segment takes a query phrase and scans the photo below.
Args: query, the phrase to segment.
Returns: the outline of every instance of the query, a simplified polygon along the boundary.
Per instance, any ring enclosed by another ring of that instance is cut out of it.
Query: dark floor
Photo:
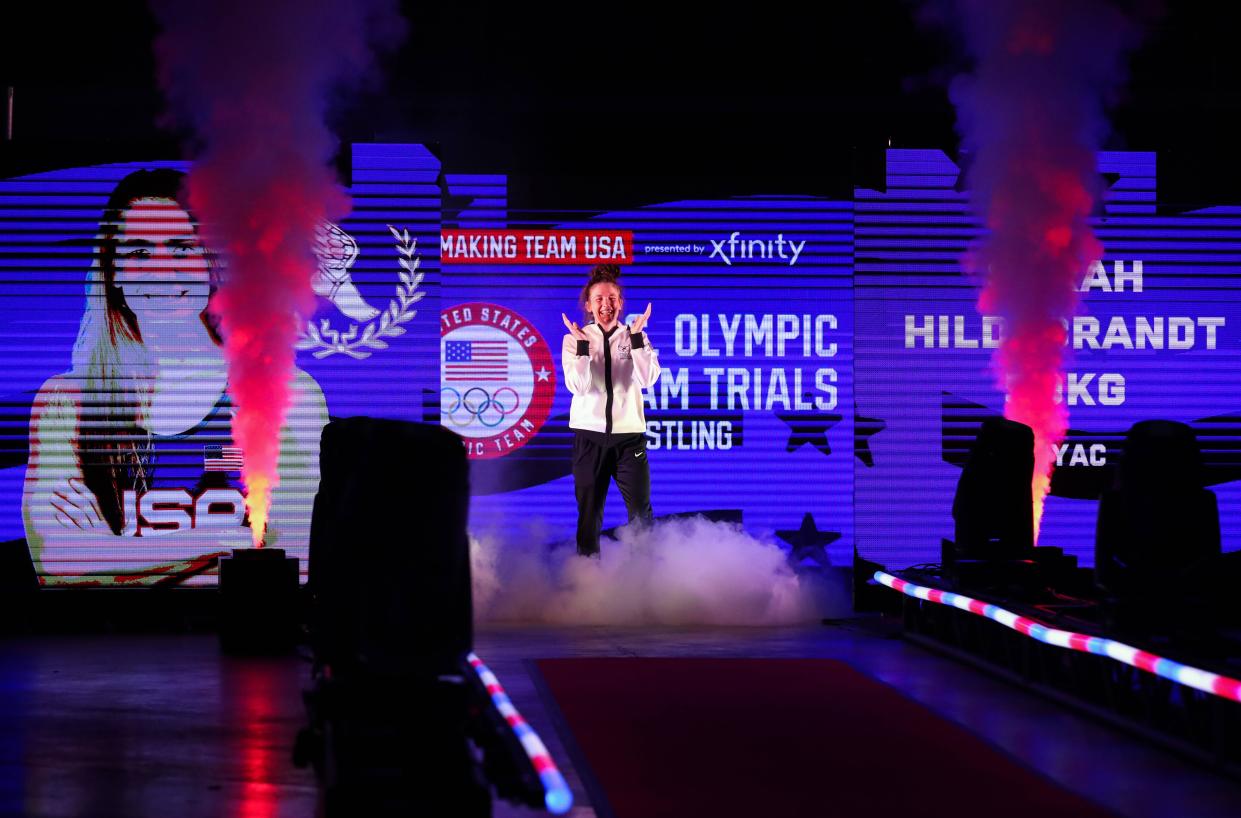
[[[313,816],[318,796],[313,776],[290,765],[292,738],[303,717],[299,693],[309,667],[300,659],[240,659],[221,656],[214,635],[27,636],[0,641],[0,815],[158,818]],[[951,661],[857,623],[843,626],[758,629],[660,629],[488,627],[476,636],[477,651],[503,681],[517,706],[538,729],[572,784],[577,802],[573,816],[595,815],[527,672],[529,659],[557,656],[746,656],[839,658],[902,691],[1065,785],[1129,817],[1241,816],[1241,785]],[[944,788],[942,807],[927,813],[951,814],[950,800],[961,788]],[[499,803],[497,816],[532,813]],[[895,754],[892,773],[917,759]],[[824,792],[824,814],[831,814],[830,791]]]

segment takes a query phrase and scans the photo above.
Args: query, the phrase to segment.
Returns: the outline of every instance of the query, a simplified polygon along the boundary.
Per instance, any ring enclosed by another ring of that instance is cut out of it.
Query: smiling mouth
[[[190,289],[184,289],[171,293],[153,293],[149,292],[141,294],[141,298],[145,300],[157,300],[173,298],[178,299],[186,297],[190,294]]]

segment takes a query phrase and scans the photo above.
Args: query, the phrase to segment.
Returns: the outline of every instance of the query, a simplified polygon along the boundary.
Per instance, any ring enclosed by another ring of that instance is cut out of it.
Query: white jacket
[[[573,396],[570,412],[570,428],[620,434],[646,432],[642,388],[653,385],[661,373],[657,352],[652,349],[646,332],[633,337],[642,339],[642,347],[631,348],[631,337],[627,327],[619,323],[605,344],[603,332],[595,323],[581,327],[588,337],[589,355],[578,355],[578,341],[571,335],[565,335],[562,344],[562,362],[565,381]],[[605,348],[611,352],[605,357]]]

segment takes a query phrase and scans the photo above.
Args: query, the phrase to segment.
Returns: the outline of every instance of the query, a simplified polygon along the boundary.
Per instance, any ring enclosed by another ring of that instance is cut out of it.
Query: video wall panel
[[[1042,524],[1040,544],[1059,546],[1092,566],[1097,498],[1120,454],[1124,433],[1139,419],[1162,418],[1190,423],[1203,445],[1209,487],[1218,495],[1225,550],[1234,549],[1241,534],[1241,495],[1237,486],[1241,395],[1238,383],[1241,317],[1241,210],[1223,207],[1170,214],[1158,206],[1154,153],[1104,152],[1098,160],[1106,191],[1092,223],[1106,252],[1084,275],[1081,311],[1069,321],[1071,360],[1061,392],[1069,412],[1069,434],[1057,453],[1057,467]],[[866,441],[874,465],[860,464],[855,475],[858,548],[866,558],[895,567],[939,560],[939,538],[952,538],[951,504],[961,466],[982,418],[1003,413],[1003,399],[988,366],[1003,327],[998,317],[979,315],[975,306],[980,283],[963,273],[960,258],[978,234],[959,167],[937,149],[888,151],[886,190],[856,190],[855,282],[858,413],[880,430]]]
[[[797,196],[758,196],[723,200],[686,200],[602,213],[553,225],[537,222],[537,214],[510,213],[501,231],[493,220],[480,227],[471,214],[445,229],[443,310],[446,347],[458,338],[504,338],[487,315],[538,331],[529,366],[517,356],[509,360],[551,401],[537,433],[512,445],[489,443],[473,452],[473,521],[478,531],[564,542],[572,539],[576,518],[571,462],[570,400],[562,369],[563,317],[584,323],[579,297],[594,262],[620,262],[625,314],[630,318],[653,306],[647,332],[663,372],[646,394],[645,417],[655,516],[697,514],[736,522],[779,541],[776,532],[799,530],[809,514],[815,531],[824,531],[830,562],[847,565],[852,553],[852,401],[851,204]],[[446,357],[441,408],[448,424],[461,423],[466,439],[492,439],[493,431],[480,428],[492,418],[464,419],[464,409],[486,399],[480,391],[471,398],[450,379]],[[529,245],[542,259],[525,256],[526,241],[550,228],[577,241],[577,258]],[[512,259],[497,245],[490,259],[470,258],[470,240],[480,234],[517,242]],[[614,486],[606,503],[605,529],[625,523],[625,506]],[[590,255],[590,241],[619,242],[624,255]],[[519,429],[520,410],[496,423]],[[550,354],[552,373],[541,383],[539,367]],[[451,258],[458,245],[467,255]]]
[[[812,537],[830,565],[847,565],[854,551],[892,568],[939,560],[939,540],[952,535],[951,501],[971,438],[981,420],[1004,409],[988,365],[1003,326],[974,308],[980,283],[962,273],[960,258],[978,234],[959,167],[939,150],[891,150],[884,190],[857,190],[851,202],[771,192],[583,212],[570,203],[555,217],[512,209],[504,173],[449,172],[419,144],[353,145],[350,217],[321,230],[315,284],[320,307],[305,325],[298,352],[299,385],[282,455],[286,491],[272,508],[279,546],[304,559],[318,473],[315,440],[327,417],[369,415],[441,423],[460,435],[471,459],[473,533],[548,547],[573,540],[576,512],[571,467],[570,398],[562,370],[563,314],[581,323],[580,293],[595,263],[619,265],[626,321],[652,306],[647,334],[663,372],[644,397],[655,516],[703,514],[787,545]],[[132,206],[107,208],[119,187],[175,182],[188,167],[175,161],[76,167],[0,181],[0,539],[12,553],[27,553],[46,584],[211,584],[215,556],[249,539],[240,498],[240,460],[227,429],[232,407],[205,300],[219,279],[209,247],[196,249],[194,214],[171,207],[187,235],[156,251],[193,262],[168,279],[137,280],[140,225]],[[1129,425],[1142,418],[1171,418],[1193,424],[1205,446],[1209,484],[1219,497],[1225,549],[1235,549],[1241,529],[1241,396],[1236,329],[1241,321],[1241,206],[1172,213],[1158,202],[1156,156],[1148,153],[1104,153],[1098,160],[1107,191],[1094,223],[1107,252],[1085,277],[1082,312],[1070,321],[1073,357],[1064,391],[1071,419],[1041,537],[1091,565],[1096,500]],[[624,503],[613,488],[603,524],[609,529],[626,522]]]
[[[250,544],[240,473],[243,458],[229,431],[233,407],[216,323],[206,305],[225,270],[220,259],[204,244],[180,189],[188,166],[175,162],[146,162],[66,169],[0,181],[0,403],[0,537],[13,554],[27,552],[44,584],[213,584],[216,556]],[[275,494],[267,541],[300,559],[305,573],[311,508],[318,481],[318,435],[328,417],[367,414],[418,420],[422,414],[421,393],[438,388],[438,305],[439,161],[418,145],[357,145],[353,151],[353,213],[339,224],[323,224],[316,250],[318,309],[302,328],[294,387],[295,402],[281,436],[280,486]]]

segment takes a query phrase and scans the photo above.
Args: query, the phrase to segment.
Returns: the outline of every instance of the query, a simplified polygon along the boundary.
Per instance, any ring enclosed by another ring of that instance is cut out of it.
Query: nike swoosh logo
[[[640,452],[635,453],[635,457],[640,457],[644,455],[644,452],[640,451]]]

